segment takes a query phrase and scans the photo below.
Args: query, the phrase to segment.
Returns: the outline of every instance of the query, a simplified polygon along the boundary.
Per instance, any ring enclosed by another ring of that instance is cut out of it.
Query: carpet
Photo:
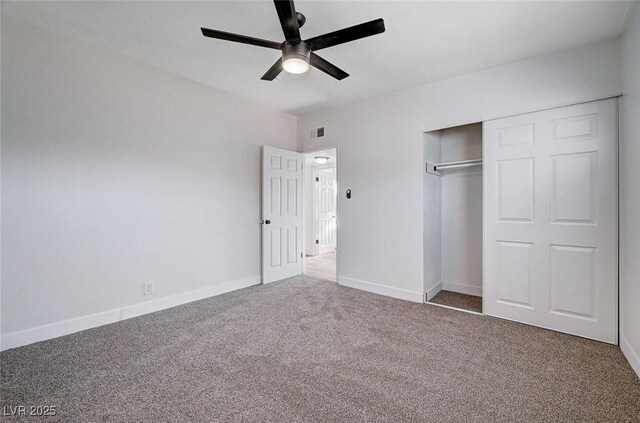
[[[616,346],[492,318],[378,296],[304,275],[272,284],[256,286],[147,315],[0,353],[1,377],[1,405],[56,405],[57,416],[29,421],[102,422],[191,422],[238,421],[273,422],[332,421],[519,422],[640,422],[640,382]],[[24,421],[4,415],[3,421]]]
[[[463,294],[449,291],[442,290],[428,302],[444,305],[480,313],[482,312],[482,297]]]

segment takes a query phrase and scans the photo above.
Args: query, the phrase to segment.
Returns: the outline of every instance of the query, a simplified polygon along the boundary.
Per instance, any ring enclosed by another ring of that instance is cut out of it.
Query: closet
[[[482,277],[482,212],[483,204],[482,183],[482,122],[424,133],[424,158],[425,165],[424,188],[424,226],[425,278],[424,283],[427,300],[439,304],[481,313]]]
[[[424,209],[424,291],[427,302],[484,314],[615,344],[618,340],[618,133],[617,98],[609,98],[496,119],[424,133],[423,187]]]

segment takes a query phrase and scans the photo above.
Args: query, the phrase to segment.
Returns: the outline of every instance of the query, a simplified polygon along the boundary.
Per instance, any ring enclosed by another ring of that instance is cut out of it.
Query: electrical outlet
[[[148,282],[143,284],[143,295],[149,295],[153,294],[153,282]]]

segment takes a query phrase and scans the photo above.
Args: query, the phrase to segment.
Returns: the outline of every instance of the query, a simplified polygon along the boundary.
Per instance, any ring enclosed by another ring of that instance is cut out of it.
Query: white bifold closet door
[[[297,275],[302,273],[302,227],[303,223],[302,204],[302,168],[303,158],[302,154],[295,152],[268,146],[263,146],[262,185],[262,280],[264,284]]]
[[[489,121],[483,123],[484,175],[484,253],[483,310],[486,314],[615,344],[618,340],[617,171],[617,104],[614,98]]]

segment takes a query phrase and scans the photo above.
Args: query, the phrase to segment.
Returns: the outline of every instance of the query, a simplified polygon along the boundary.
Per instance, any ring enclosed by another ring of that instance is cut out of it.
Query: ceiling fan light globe
[[[283,62],[283,69],[287,72],[293,74],[301,74],[307,72],[309,69],[309,62],[302,58],[296,57],[291,58],[286,58]]]

